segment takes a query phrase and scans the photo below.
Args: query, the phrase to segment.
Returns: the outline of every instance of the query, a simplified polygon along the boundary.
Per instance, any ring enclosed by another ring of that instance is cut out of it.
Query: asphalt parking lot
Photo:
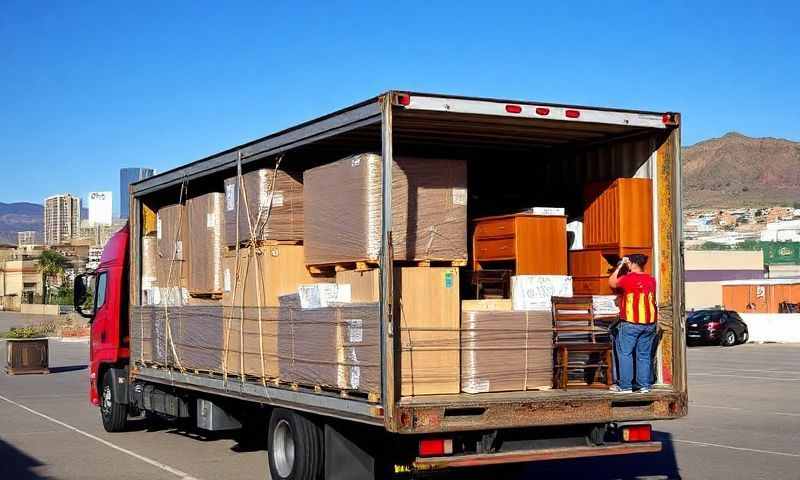
[[[800,345],[747,345],[728,348],[698,347],[689,349],[690,413],[685,419],[654,424],[657,437],[665,443],[660,454],[530,464],[514,472],[518,479],[566,478],[619,479],[800,479],[800,387]],[[0,372],[0,479],[203,479],[263,479],[267,468],[264,449],[243,450],[234,438],[208,438],[193,432],[183,432],[167,426],[151,428],[135,423],[131,432],[110,435],[102,430],[98,410],[87,403],[87,343],[51,341],[51,375],[9,376]],[[491,469],[469,473],[468,478],[508,478],[508,472]],[[444,478],[465,478],[465,471]],[[0,342],[0,354],[5,355],[5,342]]]

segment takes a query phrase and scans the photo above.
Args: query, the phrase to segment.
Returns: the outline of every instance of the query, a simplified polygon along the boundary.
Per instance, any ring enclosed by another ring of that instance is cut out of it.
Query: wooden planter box
[[[49,373],[48,362],[49,355],[48,338],[36,338],[34,339],[7,339],[7,360],[6,371],[9,375],[42,373],[43,374]]]

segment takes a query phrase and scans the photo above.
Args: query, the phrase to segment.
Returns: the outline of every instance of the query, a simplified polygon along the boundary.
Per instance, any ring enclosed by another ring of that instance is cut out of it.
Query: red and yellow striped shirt
[[[618,282],[618,286],[623,292],[620,317],[628,322],[640,324],[650,324],[656,322],[657,318],[656,291],[656,283],[654,277],[648,274],[631,272],[619,278]]]

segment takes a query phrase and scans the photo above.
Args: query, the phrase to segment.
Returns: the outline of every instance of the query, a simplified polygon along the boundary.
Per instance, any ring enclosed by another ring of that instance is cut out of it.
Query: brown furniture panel
[[[652,247],[653,239],[652,208],[652,183],[650,179],[628,178],[621,178],[609,183],[588,185],[584,192],[586,203],[584,214],[584,245],[588,247],[612,246],[629,247]]]
[[[515,275],[567,275],[567,249],[566,216],[544,216],[524,214],[475,219],[475,230],[473,236],[473,269],[492,268],[490,262],[502,260],[514,260]]]

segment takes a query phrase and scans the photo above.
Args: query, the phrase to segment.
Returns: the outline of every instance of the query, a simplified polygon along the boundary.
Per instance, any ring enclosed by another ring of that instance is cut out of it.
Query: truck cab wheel
[[[323,432],[319,425],[303,415],[286,409],[276,408],[271,415],[268,428],[268,461],[271,478],[277,480],[316,480],[322,478],[324,463]]]
[[[127,426],[127,405],[119,403],[115,397],[114,389],[112,387],[112,376],[110,370],[107,370],[104,375],[100,391],[100,402],[101,416],[104,428],[108,432],[120,432],[125,430]]]

